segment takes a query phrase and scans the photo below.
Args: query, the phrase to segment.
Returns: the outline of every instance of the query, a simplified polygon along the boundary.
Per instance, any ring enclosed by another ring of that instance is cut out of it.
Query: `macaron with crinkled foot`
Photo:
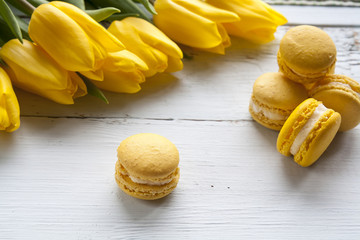
[[[288,117],[295,108],[308,97],[307,92],[304,86],[288,79],[280,72],[269,72],[258,77],[254,83],[253,90],[249,106],[249,112],[254,120],[267,128],[275,130],[280,130]]]
[[[341,115],[333,110],[325,107],[322,103],[312,98],[309,98],[300,104],[289,117],[285,123],[278,136],[277,143],[277,150],[282,154],[286,156],[294,155],[294,161],[303,167],[307,167],[315,163],[331,143],[339,129],[341,122]]]
[[[115,178],[118,185],[125,193],[136,198],[147,200],[155,200],[166,196],[172,192],[176,187],[178,183],[180,175],[180,171],[178,166],[179,162],[179,153],[177,148],[171,141],[164,137],[153,133],[141,133],[129,137],[121,142],[117,150],[118,161],[116,162],[115,171]]]
[[[291,80],[304,84],[312,84],[326,76],[328,74],[334,73],[337,52],[335,44],[329,35],[324,31],[317,27],[308,25],[299,25],[288,30],[281,40],[277,56],[278,64],[281,72],[282,72]]]
[[[342,75],[336,74],[326,76],[324,79],[323,79],[315,83],[315,84],[309,92],[310,96],[320,101],[322,101],[325,106],[339,112],[342,118],[340,129],[340,131],[346,131],[355,128],[360,122],[360,84],[352,78]]]

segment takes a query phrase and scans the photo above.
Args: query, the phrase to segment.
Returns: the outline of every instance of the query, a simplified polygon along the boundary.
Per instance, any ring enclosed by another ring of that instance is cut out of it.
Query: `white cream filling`
[[[266,110],[262,107],[257,104],[251,99],[250,102],[251,107],[254,112],[257,113],[261,113],[266,117],[271,120],[286,120],[288,116],[286,116]]]
[[[290,153],[295,156],[298,152],[303,142],[304,142],[316,123],[321,117],[328,109],[322,104],[319,104],[307,122],[302,128],[296,137],[290,149]]]
[[[173,178],[162,181],[157,181],[157,182],[146,180],[136,178],[132,176],[128,175],[132,181],[136,183],[150,185],[154,185],[159,186],[164,185],[172,181],[173,179]]]

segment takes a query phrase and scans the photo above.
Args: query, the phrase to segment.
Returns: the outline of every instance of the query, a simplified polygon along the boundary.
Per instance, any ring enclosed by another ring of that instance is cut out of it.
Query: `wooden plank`
[[[354,26],[360,27],[360,7],[333,7],[311,6],[302,6],[276,5],[272,5],[273,7],[287,17],[289,24],[294,25],[307,24],[321,26],[347,26],[345,27]]]
[[[358,189],[360,165],[358,160],[360,128],[339,135],[320,159],[312,168],[301,168],[290,159],[277,153],[275,147],[277,132],[266,129],[251,121],[191,121],[179,120],[163,121],[159,120],[38,118],[24,117],[22,128],[13,134],[0,134],[0,239],[139,239],[146,237],[150,239],[168,239],[175,236],[179,239],[233,239],[239,237],[269,239],[304,239],[308,238],[329,239],[357,239],[360,233],[360,194]],[[125,137],[140,132],[154,132],[167,137],[176,144],[180,152],[181,178],[177,189],[167,198],[151,202],[134,199],[124,194],[117,187],[113,177],[117,146]]]

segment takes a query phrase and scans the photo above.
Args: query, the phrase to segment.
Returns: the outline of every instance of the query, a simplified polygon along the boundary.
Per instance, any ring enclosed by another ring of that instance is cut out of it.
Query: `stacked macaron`
[[[122,141],[117,150],[118,160],[115,167],[115,178],[118,185],[123,191],[129,195],[140,199],[149,200],[155,200],[166,196],[172,192],[176,187],[179,180],[180,171],[178,166],[179,162],[179,153],[176,147],[171,141],[164,137],[156,134],[148,133],[141,133],[129,137],[123,141]]]
[[[250,114],[255,121],[268,128],[280,131],[277,142],[278,151],[286,156],[294,155],[294,160],[302,166],[309,166],[317,160],[330,144],[338,131],[347,131],[357,126],[360,122],[360,84],[347,76],[334,74],[337,50],[330,36],[322,30],[314,26],[302,25],[290,29],[281,40],[277,57],[279,68],[279,73],[267,73],[262,75],[255,81],[249,107]]]

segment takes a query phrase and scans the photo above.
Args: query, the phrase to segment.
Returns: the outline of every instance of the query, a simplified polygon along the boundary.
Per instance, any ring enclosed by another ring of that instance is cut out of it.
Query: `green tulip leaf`
[[[27,1],[23,0],[6,0],[7,3],[15,8],[20,11],[24,13],[29,16],[32,14],[35,8],[32,4]]]
[[[134,0],[137,2],[141,3],[151,14],[156,15],[157,13],[153,6],[150,2],[149,0]]]
[[[125,13],[123,14],[114,14],[106,19],[107,21],[111,22],[117,20],[121,20],[128,17],[139,17],[139,14],[131,13]]]
[[[107,104],[109,104],[109,102],[101,90],[92,83],[90,79],[89,79],[83,75],[79,73],[77,73],[81,78],[84,82],[87,88],[87,90],[89,94],[98,98],[105,102]]]
[[[61,1],[66,2],[78,7],[79,8],[83,10],[85,10],[85,4],[84,0],[63,0]]]
[[[40,6],[38,5],[49,3],[49,1],[43,0],[27,0],[27,2],[28,2],[32,5],[36,7]]]
[[[86,10],[85,12],[92,17],[95,21],[99,22],[104,20],[108,18],[114,14],[117,13],[121,12],[120,11],[119,9],[111,7],[105,7],[107,8],[103,8],[94,10]]]
[[[151,22],[151,20],[147,14],[141,9],[139,5],[135,3],[131,0],[91,0],[92,3],[98,6],[103,7],[114,7],[120,10],[121,10],[122,13],[137,14],[139,17]]]
[[[3,40],[0,36],[0,47],[4,45],[6,42],[7,41]],[[0,57],[0,66],[3,62],[1,58]]]
[[[5,21],[9,27],[14,36],[21,42],[23,42],[22,39],[22,33],[18,23],[15,16],[4,0],[0,0],[0,14]]]

